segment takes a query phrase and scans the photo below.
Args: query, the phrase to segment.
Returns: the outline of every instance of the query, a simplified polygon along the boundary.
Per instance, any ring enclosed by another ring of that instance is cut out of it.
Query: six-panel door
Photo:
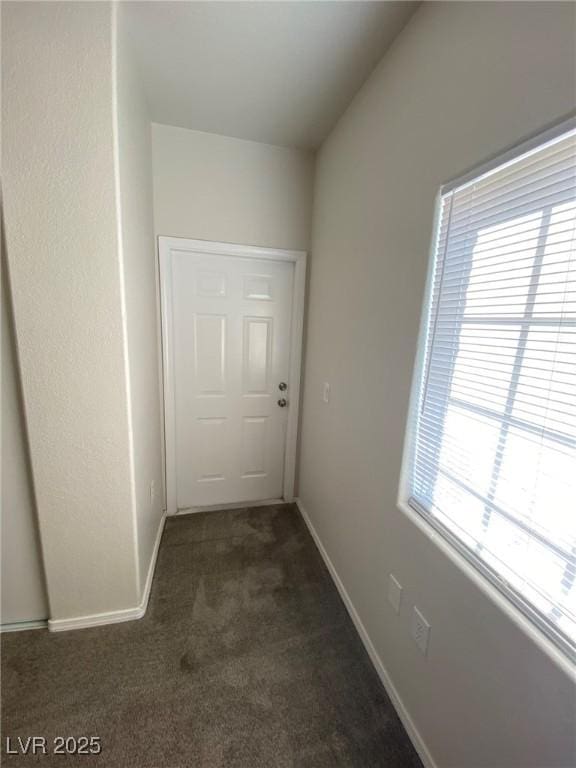
[[[172,265],[177,507],[182,508],[278,498],[282,496],[283,470],[288,407],[279,407],[278,401],[285,398],[289,407],[290,391],[280,391],[279,384],[289,381],[290,331],[294,265],[288,262],[208,255],[172,250]]]

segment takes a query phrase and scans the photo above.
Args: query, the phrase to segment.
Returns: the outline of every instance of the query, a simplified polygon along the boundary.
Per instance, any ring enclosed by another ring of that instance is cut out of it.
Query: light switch
[[[328,382],[324,382],[323,387],[323,400],[325,403],[329,403],[330,399],[330,385]]]
[[[414,607],[412,619],[412,636],[424,656],[426,655],[429,641],[430,629],[430,625],[428,622],[418,609],[417,607]]]

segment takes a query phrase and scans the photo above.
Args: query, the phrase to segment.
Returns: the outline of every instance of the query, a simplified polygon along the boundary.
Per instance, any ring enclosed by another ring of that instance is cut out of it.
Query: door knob
[[[282,398],[278,400],[277,403],[279,407],[283,408],[287,406],[287,400],[284,398]]]
[[[287,384],[284,382],[280,382],[279,386],[279,390],[282,391],[286,391],[287,389]]]

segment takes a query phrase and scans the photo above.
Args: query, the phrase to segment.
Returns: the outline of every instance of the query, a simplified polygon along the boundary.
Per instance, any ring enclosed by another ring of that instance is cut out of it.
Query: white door
[[[174,250],[172,254],[172,286],[173,312],[176,473],[176,504],[179,509],[282,497],[284,454],[290,393],[284,388],[289,378],[291,318],[294,264],[289,262],[233,257]]]

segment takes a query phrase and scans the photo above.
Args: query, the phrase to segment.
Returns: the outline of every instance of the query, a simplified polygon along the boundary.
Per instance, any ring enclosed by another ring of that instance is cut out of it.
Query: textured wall
[[[161,235],[194,238],[282,248],[307,250],[309,243],[313,174],[313,157],[310,153],[163,125],[153,124],[154,205],[156,233]]]
[[[133,521],[130,451],[115,187],[112,97],[112,20],[110,3],[3,3],[3,176],[7,250],[11,271],[16,326],[41,534],[53,620],[136,606],[139,601]]]
[[[576,76],[574,37],[576,6],[559,3],[423,3],[329,137],[319,154],[315,197],[300,485],[303,501],[393,681],[438,765],[444,768],[564,768],[576,764],[574,682],[563,668],[432,542],[396,506],[406,415],[432,226],[434,201],[439,185],[575,108]],[[410,636],[410,607],[417,604],[433,626],[428,657],[424,659]],[[404,587],[404,609],[398,618],[386,601],[388,573],[394,573]],[[322,382],[331,382],[331,404],[322,403]]]
[[[1,381],[2,412],[1,421],[1,504],[0,514],[1,544],[0,568],[1,572],[0,623],[4,624],[47,619],[48,612],[31,478],[14,338],[9,307],[9,295],[6,274],[2,263],[1,328],[1,358],[2,362]]]
[[[164,506],[160,376],[159,317],[157,278],[157,263],[153,221],[151,131],[147,107],[131,48],[125,6],[120,4],[117,17],[116,61],[118,164],[120,186],[123,278],[125,298],[134,479],[134,497],[141,596],[150,565],[152,552]],[[155,489],[151,495],[151,482]]]

